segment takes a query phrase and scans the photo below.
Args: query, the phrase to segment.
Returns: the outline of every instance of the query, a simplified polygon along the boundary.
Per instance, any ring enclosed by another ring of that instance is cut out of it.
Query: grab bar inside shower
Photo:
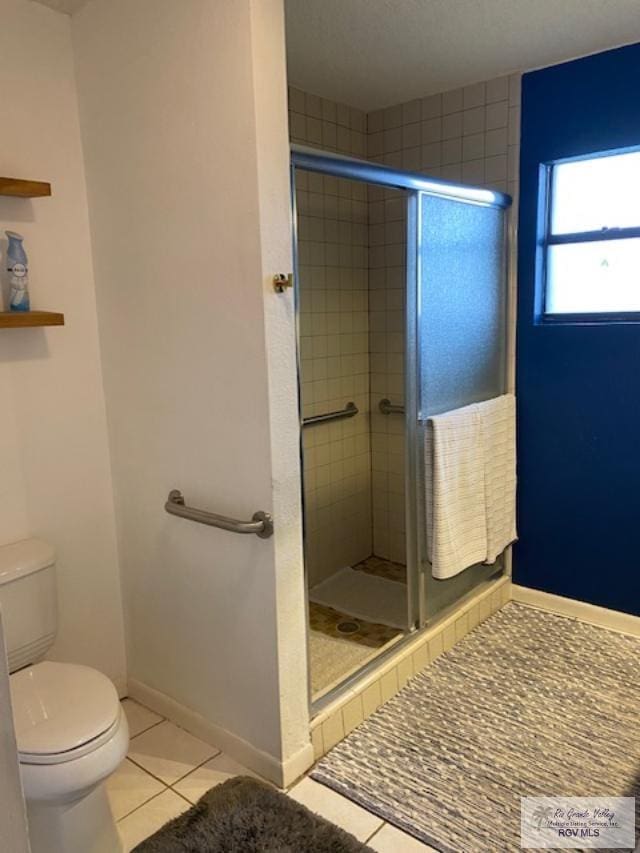
[[[274,528],[272,516],[268,513],[261,511],[254,512],[251,521],[243,521],[187,506],[183,495],[178,489],[172,489],[169,494],[165,506],[166,512],[179,517],[240,534],[253,534],[265,539],[273,536]]]
[[[380,401],[379,405],[379,409],[381,413],[387,415],[396,413],[400,414],[404,414],[405,410],[404,405],[392,404],[388,398],[385,398]]]
[[[353,401],[347,403],[344,409],[304,418],[302,422],[303,426],[307,426],[347,418],[351,418],[360,412]]]

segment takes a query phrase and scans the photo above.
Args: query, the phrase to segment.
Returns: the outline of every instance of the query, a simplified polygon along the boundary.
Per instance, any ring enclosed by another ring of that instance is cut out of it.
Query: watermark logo
[[[601,848],[634,850],[635,846],[635,797],[522,797],[521,802],[521,847],[539,849],[559,848],[574,849]]]

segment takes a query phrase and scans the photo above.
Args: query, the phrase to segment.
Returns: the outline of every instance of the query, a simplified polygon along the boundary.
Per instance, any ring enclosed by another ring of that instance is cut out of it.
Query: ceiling
[[[72,14],[87,2],[87,0],[34,0],[38,2],[55,10],[68,14]]]
[[[291,84],[302,89],[367,111],[499,76],[509,72],[539,67],[634,41],[640,41],[640,9],[638,0],[286,0],[288,72]]]

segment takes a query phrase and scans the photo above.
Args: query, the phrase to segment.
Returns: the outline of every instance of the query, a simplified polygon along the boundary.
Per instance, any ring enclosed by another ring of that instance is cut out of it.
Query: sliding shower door
[[[296,291],[299,326],[299,366],[303,476],[304,547],[308,605],[308,640],[311,703],[323,703],[365,667],[393,649],[415,626],[415,618],[409,618],[404,506],[404,418],[402,414],[404,378],[405,197],[403,191],[295,167],[294,172],[297,260]],[[379,406],[387,397],[394,404],[387,415]]]
[[[420,581],[421,621],[426,622],[503,568],[502,557],[493,565],[476,564],[450,579],[435,579],[431,572],[427,534],[425,495],[431,484],[425,480],[424,432],[430,416],[504,394],[506,390],[507,313],[506,262],[506,212],[503,206],[445,197],[427,193],[416,193],[409,206],[408,326],[410,370],[407,391],[409,429],[415,431],[409,463],[417,473],[415,484],[409,486],[409,503],[414,524],[411,534]]]
[[[505,214],[511,199],[497,191],[459,185],[323,151],[293,145],[292,154],[297,267],[296,292],[299,323],[299,358],[306,574],[309,624],[310,698],[317,711],[407,639],[408,635],[501,569],[503,564],[470,567],[451,580],[434,580],[428,560],[424,435],[427,419],[434,414],[500,395],[505,391],[506,333]]]

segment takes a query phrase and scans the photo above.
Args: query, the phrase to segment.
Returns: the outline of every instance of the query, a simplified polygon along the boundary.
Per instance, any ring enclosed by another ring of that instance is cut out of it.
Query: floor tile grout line
[[[168,790],[173,792],[176,796],[176,797],[180,797],[180,799],[185,801],[185,802],[189,807],[190,808],[196,804],[194,803],[193,803],[185,797],[185,795],[180,793],[180,791],[174,791],[173,788],[169,788]]]
[[[128,754],[126,755],[127,759],[154,779],[162,784],[166,787],[171,787],[168,783],[159,777],[149,771],[149,770],[139,763]]]
[[[162,718],[162,719],[153,723],[146,728],[139,731],[134,735],[131,736],[130,739],[131,742],[143,734],[149,731],[153,728],[156,727],[162,723],[167,721],[166,718]]]
[[[130,811],[126,813],[117,819],[116,824],[128,817],[161,794],[170,788],[165,785],[162,791],[159,791],[154,794],[146,799]]]
[[[222,751],[215,747],[211,747],[216,750],[216,751],[198,764],[193,766],[189,771],[170,783],[167,782],[150,771],[137,761],[127,754],[126,758],[150,776],[163,784],[166,788],[171,788],[179,782],[184,780],[189,775],[202,767],[207,763],[222,754]]]
[[[120,705],[122,706],[125,701],[130,703],[159,718],[159,719],[149,725],[135,734],[131,736],[131,740],[132,740],[147,731],[163,722],[167,721],[167,718],[145,705],[127,695],[120,699]],[[123,707],[123,710],[126,717],[126,711]]]
[[[171,783],[166,783],[168,787],[173,788],[177,784],[185,779],[197,770],[201,768],[210,761],[218,757],[224,753],[215,746],[216,752],[210,756],[199,764],[195,766],[186,774],[185,774],[178,779]]]
[[[116,822],[117,824],[129,817],[157,798],[168,791],[172,791],[177,796],[181,799],[186,802],[189,807],[191,807],[195,804],[192,803],[185,797],[178,792],[173,790],[170,786],[165,786],[164,790],[155,794],[130,812],[120,818]]]
[[[371,835],[370,835],[365,839],[364,843],[367,844],[388,824],[383,819],[381,825],[376,828]]]
[[[144,802],[137,806],[129,812],[117,820],[116,823],[119,823],[129,817],[152,801],[154,800],[162,794],[169,790],[167,786],[163,790],[158,792]]]

